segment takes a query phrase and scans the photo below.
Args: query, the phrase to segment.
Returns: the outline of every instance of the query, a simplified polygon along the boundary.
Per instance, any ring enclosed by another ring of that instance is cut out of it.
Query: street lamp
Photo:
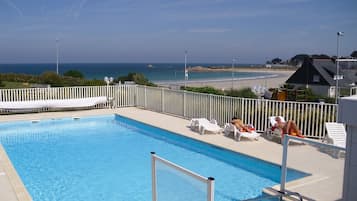
[[[188,80],[188,76],[187,63],[187,50],[185,50],[185,58],[184,73],[184,86],[186,90],[186,81]]]
[[[336,67],[336,76],[335,74],[334,78],[336,81],[335,97],[336,96],[335,102],[336,104],[338,103],[339,93],[339,80],[342,79],[343,79],[343,77],[339,75],[339,57],[340,41],[340,37],[344,35],[344,32],[337,32],[337,50]]]
[[[104,78],[104,82],[105,81],[107,85],[106,90],[107,101],[109,101],[110,103],[110,107],[113,107],[113,103],[112,102],[113,102],[113,98],[111,98],[107,95],[109,95],[109,84],[113,82],[114,78],[113,80],[113,77],[109,77],[105,76]]]
[[[232,60],[232,83],[231,84],[232,86],[231,87],[233,91],[234,83],[234,65],[236,61],[236,60],[234,57]]]
[[[109,89],[109,84],[113,82],[114,78],[113,80],[113,77],[109,77],[105,76],[104,79],[105,83],[106,81],[107,87],[107,95],[108,97]]]
[[[107,88],[112,81],[113,83],[114,78],[113,80],[113,77],[109,77],[105,76],[104,79],[105,83],[106,81],[107,86]]]
[[[59,73],[59,40],[60,39],[56,38],[56,70],[57,76]]]

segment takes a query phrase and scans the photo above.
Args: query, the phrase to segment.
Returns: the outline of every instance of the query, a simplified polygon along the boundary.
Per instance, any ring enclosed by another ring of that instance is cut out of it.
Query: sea
[[[62,74],[69,70],[78,70],[88,79],[102,79],[106,76],[116,78],[120,76],[124,76],[131,72],[140,73],[144,74],[150,81],[159,83],[172,82],[180,82],[185,80],[184,67],[184,63],[61,63],[59,66],[59,73]],[[188,72],[188,81],[213,81],[237,79],[253,79],[259,77],[268,77],[272,75],[268,73],[258,72]],[[0,73],[20,73],[38,75],[47,71],[56,71],[56,63],[40,64],[0,64]],[[186,66],[189,67],[199,66],[208,67],[216,66],[231,68],[231,64],[209,63],[197,63]],[[249,66],[253,67],[262,66],[261,64],[236,64],[235,68],[245,67]]]

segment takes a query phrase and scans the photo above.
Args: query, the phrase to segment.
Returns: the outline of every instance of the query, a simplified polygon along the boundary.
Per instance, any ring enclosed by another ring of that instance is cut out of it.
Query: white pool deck
[[[210,134],[202,135],[190,130],[189,126],[189,120],[146,110],[131,107],[129,108],[90,110],[82,111],[58,112],[37,113],[33,114],[5,115],[0,115],[0,122],[4,122],[24,120],[37,120],[53,118],[70,117],[80,117],[105,114],[118,114],[130,118],[183,135],[192,138],[254,157],[277,164],[281,164],[282,152],[282,145],[269,141],[262,137],[257,141],[243,140],[238,142],[223,135]],[[298,192],[304,196],[306,200],[322,200],[326,201],[333,200],[339,200],[342,194],[342,190],[344,159],[332,157],[332,155],[315,147],[308,145],[289,145],[288,166],[289,167],[308,173],[312,175],[298,180],[287,183],[286,187],[288,190]],[[26,190],[3,149],[0,144],[0,200],[9,201],[30,201],[31,197]]]

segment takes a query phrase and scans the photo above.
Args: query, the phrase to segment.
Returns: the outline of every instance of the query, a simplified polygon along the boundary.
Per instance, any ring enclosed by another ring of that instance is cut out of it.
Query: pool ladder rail
[[[244,200],[245,201],[259,201],[270,200],[276,198],[281,201],[304,201],[303,197],[300,193],[296,192],[290,192],[292,191],[286,192],[288,191],[283,192],[279,191],[276,191],[277,195],[268,195],[263,197],[255,198]],[[305,200],[309,200],[310,199],[305,199]]]

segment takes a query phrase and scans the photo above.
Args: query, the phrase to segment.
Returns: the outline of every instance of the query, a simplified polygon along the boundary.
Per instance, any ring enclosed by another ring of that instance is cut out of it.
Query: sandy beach
[[[285,81],[296,71],[291,69],[278,69],[256,68],[240,68],[235,70],[236,75],[240,72],[262,72],[271,74],[266,76],[261,76],[253,78],[240,78],[231,79],[203,80],[190,80],[186,81],[186,86],[201,87],[206,86],[210,86],[219,89],[227,90],[232,88],[232,81],[233,83],[233,89],[251,88],[255,86],[261,86],[267,88],[275,88],[280,86],[285,83]],[[185,83],[181,81],[177,82],[176,80],[172,82],[158,82],[157,84],[161,86],[176,88],[185,84]],[[231,71],[231,69],[214,69],[215,71],[219,70],[224,71]]]

